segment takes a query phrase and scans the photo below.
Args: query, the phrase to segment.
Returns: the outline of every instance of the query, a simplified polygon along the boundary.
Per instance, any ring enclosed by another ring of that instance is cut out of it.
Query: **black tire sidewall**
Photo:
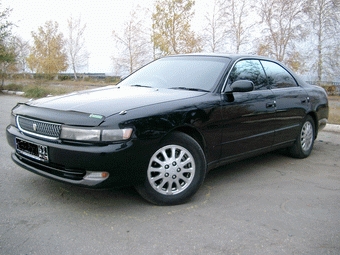
[[[291,156],[295,157],[296,158],[304,158],[308,157],[311,153],[314,145],[315,132],[315,125],[314,121],[312,117],[308,115],[303,122],[299,131],[299,134],[297,139],[293,146],[291,147],[290,152]],[[312,143],[309,149],[307,150],[303,150],[302,146],[301,141],[302,130],[304,126],[308,121],[311,125],[313,129],[313,136]]]

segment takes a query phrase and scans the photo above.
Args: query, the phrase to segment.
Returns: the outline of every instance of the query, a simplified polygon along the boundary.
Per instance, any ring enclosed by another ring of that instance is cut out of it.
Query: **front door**
[[[222,147],[221,154],[222,159],[230,159],[241,156],[244,154],[272,147],[275,129],[273,122],[275,121],[275,97],[272,91],[268,88],[265,74],[259,60],[246,59],[240,61],[235,64],[228,78],[225,91],[228,91],[228,87],[234,82],[240,80],[249,80],[254,83],[255,89],[249,92],[241,92],[225,93],[221,101],[222,119]]]

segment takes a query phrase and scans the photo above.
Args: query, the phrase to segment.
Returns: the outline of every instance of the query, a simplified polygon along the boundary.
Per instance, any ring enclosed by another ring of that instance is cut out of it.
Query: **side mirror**
[[[231,91],[232,92],[249,92],[254,90],[254,83],[252,81],[248,80],[240,80],[236,81],[230,85]]]

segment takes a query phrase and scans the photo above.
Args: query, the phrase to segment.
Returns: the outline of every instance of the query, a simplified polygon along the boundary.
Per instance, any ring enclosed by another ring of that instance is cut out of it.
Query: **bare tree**
[[[246,0],[228,0],[227,9],[227,14],[229,18],[226,23],[227,24],[227,28],[226,32],[231,41],[232,50],[236,53],[240,53],[241,46],[249,42],[250,35],[252,28],[256,25],[255,16],[254,14],[251,19],[249,18],[250,10],[253,6],[251,5],[252,1]]]
[[[340,0],[308,0],[308,5],[307,12],[309,16],[311,25],[311,41],[317,42],[314,45],[314,50],[316,53],[316,57],[314,65],[317,73],[317,79],[319,83],[324,79],[324,76],[332,77],[339,75],[338,71],[340,67],[339,63],[340,59],[339,52],[340,45],[339,47],[340,19]]]
[[[208,51],[213,52],[222,52],[226,42],[226,25],[227,21],[226,6],[226,0],[215,0],[207,4],[207,8],[212,4],[211,10],[207,11],[205,15],[206,20],[208,25],[204,28],[204,37],[206,46]]]
[[[12,9],[8,8],[4,9],[2,9],[1,5],[1,1],[0,3],[0,39],[0,43],[9,36],[11,35],[11,31],[12,27],[14,25],[10,20],[9,22],[9,17],[11,13]],[[0,57],[1,59],[1,54]]]
[[[340,43],[340,36],[338,31],[337,36],[334,47],[333,45],[330,51],[334,53],[332,54],[327,54],[328,57],[326,59],[327,66],[330,67],[330,71],[327,78],[330,79],[339,81],[340,79],[340,72],[339,74],[340,66],[340,46],[339,41]]]
[[[287,62],[290,55],[294,55],[295,43],[304,39],[306,35],[306,32],[303,21],[304,15],[303,11],[305,6],[303,0],[298,1],[292,0],[262,0],[260,4],[259,12],[265,27],[262,32],[263,32],[264,36],[258,47],[258,54],[267,55],[280,61]]]
[[[209,51],[216,52],[214,51],[224,52],[231,51],[235,53],[240,53],[243,46],[250,42],[251,34],[254,29],[253,29],[258,22],[257,19],[258,15],[251,13],[251,9],[253,8],[251,0],[214,0],[212,4],[212,10],[208,11],[206,15],[206,19],[208,23],[205,29],[205,38]]]
[[[13,42],[15,46],[16,58],[16,69],[20,72],[26,72],[27,68],[27,62],[26,60],[29,54],[30,46],[29,47],[29,42],[24,40],[20,37],[17,36],[12,39],[14,40]]]
[[[146,17],[138,17],[138,14],[143,12],[138,7],[130,13],[130,19],[124,23],[124,30],[122,34],[116,31],[113,31],[114,42],[116,46],[119,53],[119,57],[113,56],[112,58],[116,71],[123,72],[124,69],[129,71],[130,73],[134,71],[139,68],[151,59],[151,57],[148,57],[148,53],[151,52],[151,45],[150,34],[147,28],[143,25],[143,21]]]
[[[77,80],[77,70],[78,70],[86,66],[88,62],[89,54],[86,49],[85,44],[84,33],[86,28],[86,24],[81,25],[81,18],[75,19],[71,17],[67,20],[68,24],[68,30],[69,34],[66,46],[69,58],[69,64],[73,71],[75,80]]]

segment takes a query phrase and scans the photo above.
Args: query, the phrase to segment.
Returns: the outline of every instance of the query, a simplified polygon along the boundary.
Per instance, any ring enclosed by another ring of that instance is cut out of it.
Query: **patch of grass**
[[[35,85],[30,85],[24,86],[23,90],[25,93],[25,97],[32,98],[40,98],[45,97],[49,95],[54,95],[52,96],[65,94],[72,91],[73,90],[69,89],[66,87],[50,86],[34,84]]]
[[[45,97],[50,94],[48,89],[37,85],[29,85],[24,88],[25,96],[31,98],[38,98]]]
[[[328,122],[331,124],[339,124],[340,126],[340,96],[329,96],[329,117]]]
[[[3,88],[10,91],[21,91],[23,90],[23,86],[22,84],[10,83],[12,84],[5,85]]]

